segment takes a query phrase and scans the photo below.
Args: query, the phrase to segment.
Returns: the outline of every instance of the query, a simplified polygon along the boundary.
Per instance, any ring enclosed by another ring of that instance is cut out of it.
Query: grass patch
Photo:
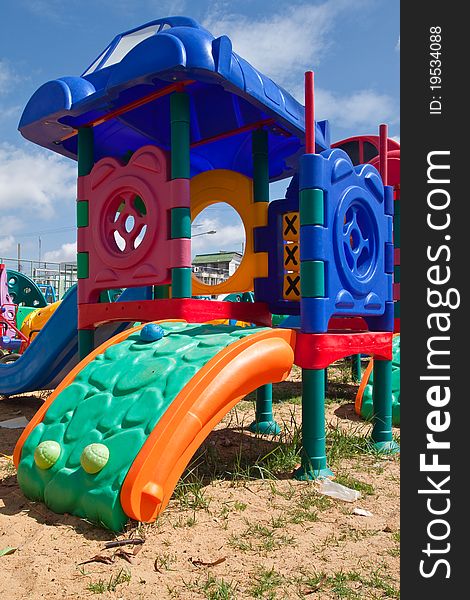
[[[267,600],[274,600],[276,597],[276,589],[280,587],[284,582],[284,578],[277,572],[273,568],[269,570],[263,567],[262,567],[260,571],[255,574],[255,583],[249,588],[248,592],[252,598]]]
[[[385,573],[383,568],[378,568],[365,575],[356,571],[340,571],[327,576],[325,573],[314,573],[300,579],[298,583],[302,586],[307,586],[309,590],[308,594],[314,593],[329,592],[333,594],[335,598],[349,600],[360,600],[366,598],[369,600],[377,600],[385,598],[399,598],[399,591],[390,576]]]
[[[95,594],[101,594],[107,592],[112,592],[116,591],[117,586],[125,583],[129,583],[131,579],[131,574],[123,569],[115,575],[111,575],[108,581],[101,579],[97,582],[90,582],[87,587],[89,591]]]
[[[294,499],[292,508],[288,511],[290,523],[299,524],[306,522],[314,522],[318,521],[318,513],[329,509],[333,505],[333,501],[329,498],[321,495],[312,489],[308,489],[307,491],[302,493],[299,497]]]
[[[269,552],[294,543],[294,537],[283,534],[278,531],[280,527],[280,522],[274,521],[274,524],[247,523],[247,528],[239,535],[230,535],[228,542],[230,546],[244,552],[252,551],[257,552]]]
[[[163,553],[162,554],[158,554],[155,560],[154,565],[156,571],[169,571],[176,570],[172,568],[176,563],[176,554]]]
[[[206,496],[204,488],[204,481],[202,477],[198,475],[195,469],[191,469],[179,480],[174,492],[174,497],[182,509],[201,510],[205,510],[209,507],[210,501]]]
[[[335,482],[357,491],[358,491],[365,495],[374,495],[375,493],[374,487],[370,484],[361,481],[349,475],[336,474],[335,478]]]
[[[327,429],[326,439],[327,449],[327,460],[329,465],[338,465],[342,460],[354,458],[359,455],[370,454],[376,454],[370,443],[369,427],[362,424],[352,432],[342,430],[339,426]]]
[[[190,583],[185,583],[185,587],[190,591],[199,593],[207,600],[236,600],[237,583],[229,582],[223,579],[218,579],[212,575],[210,573],[204,581],[198,581]]]

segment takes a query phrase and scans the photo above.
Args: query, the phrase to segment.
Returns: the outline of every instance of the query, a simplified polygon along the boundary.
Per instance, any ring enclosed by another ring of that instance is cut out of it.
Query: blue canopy
[[[297,169],[297,158],[303,151],[305,132],[304,107],[287,92],[232,51],[232,43],[226,35],[216,38],[192,19],[183,16],[156,20],[118,35],[104,51],[80,77],[64,77],[46,83],[35,92],[24,109],[19,126],[22,135],[35,143],[68,157],[77,158],[77,128],[106,117],[102,124],[95,124],[95,160],[108,156],[122,157],[146,144],[153,144],[168,150],[170,146],[169,94],[159,96],[158,91],[178,82],[192,81],[184,87],[190,98],[191,122],[191,174],[216,168],[231,169],[252,177],[251,130],[260,123],[268,132],[271,181],[292,175]],[[316,152],[330,147],[328,121],[316,122]],[[123,113],[119,110],[128,105],[135,106]],[[143,103],[137,103],[150,95],[152,99]]]

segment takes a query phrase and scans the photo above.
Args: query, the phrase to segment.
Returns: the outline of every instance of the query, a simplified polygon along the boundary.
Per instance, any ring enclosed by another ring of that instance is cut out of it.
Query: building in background
[[[195,256],[192,262],[192,268],[193,272],[200,281],[209,285],[216,285],[228,279],[236,270],[240,265],[243,255],[236,251],[221,251],[217,253],[203,254],[199,254]]]

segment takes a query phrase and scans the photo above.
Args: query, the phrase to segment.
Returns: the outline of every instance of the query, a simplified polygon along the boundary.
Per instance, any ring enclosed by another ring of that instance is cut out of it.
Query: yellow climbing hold
[[[94,443],[85,447],[80,458],[80,462],[83,469],[90,474],[95,474],[102,470],[109,460],[109,448],[103,444],[98,443]]]
[[[57,461],[60,455],[61,451],[61,447],[59,443],[55,441],[48,440],[40,443],[37,447],[34,453],[34,460],[38,468],[46,470],[53,466]]]

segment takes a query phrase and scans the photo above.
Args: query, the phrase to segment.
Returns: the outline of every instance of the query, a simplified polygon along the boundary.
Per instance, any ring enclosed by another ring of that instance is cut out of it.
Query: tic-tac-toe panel
[[[257,300],[268,303],[271,311],[275,314],[299,315],[300,311],[300,222],[297,180],[297,175],[288,190],[285,199],[270,202],[268,210],[268,224],[264,227],[255,228],[255,252],[268,252],[268,277],[255,279],[255,295]]]
[[[122,164],[114,158],[105,158],[96,163],[89,175],[78,178],[78,247],[79,303],[97,301],[100,289],[131,287],[170,283],[172,267],[191,267],[190,252],[190,239],[171,239],[171,210],[177,208],[189,209],[189,179],[170,179],[169,160],[164,152],[153,146],[145,146],[134,153],[127,164]]]

